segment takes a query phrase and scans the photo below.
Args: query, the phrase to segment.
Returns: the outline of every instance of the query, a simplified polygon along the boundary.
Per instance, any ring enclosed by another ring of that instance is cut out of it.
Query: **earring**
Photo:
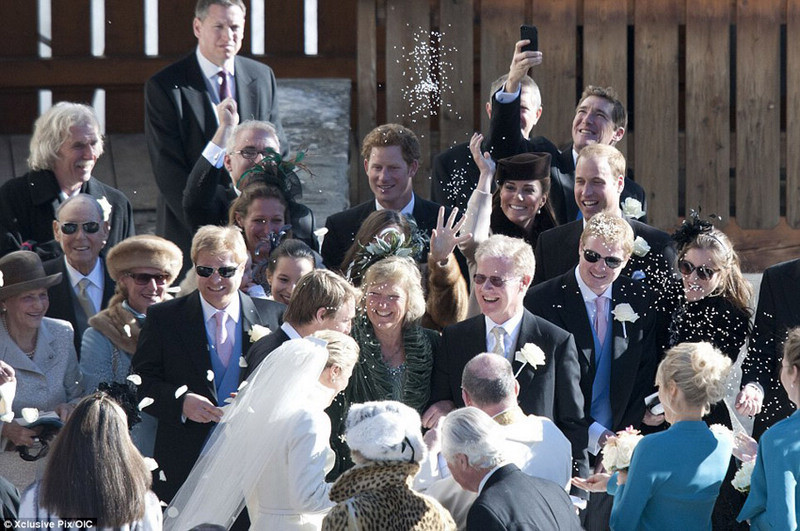
[[[335,376],[331,376],[330,380],[332,384],[333,383],[336,383],[337,378]]]

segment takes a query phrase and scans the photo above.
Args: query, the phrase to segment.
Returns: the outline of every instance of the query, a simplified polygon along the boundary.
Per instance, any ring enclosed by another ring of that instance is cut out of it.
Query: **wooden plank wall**
[[[734,239],[747,270],[759,270],[779,261],[800,256],[800,150],[786,148],[800,142],[800,0],[448,0],[406,0],[405,12],[429,12],[432,31],[444,31],[443,45],[458,49],[453,75],[461,77],[442,97],[443,108],[432,108],[428,125],[416,124],[415,131],[422,136],[432,156],[456,142],[466,141],[473,130],[488,130],[488,119],[483,110],[492,80],[507,72],[520,23],[536,23],[545,63],[531,71],[541,89],[544,111],[532,134],[545,135],[561,145],[569,140],[574,108],[585,84],[613,86],[628,106],[629,128],[620,146],[637,178],[647,191],[651,223],[671,232],[692,208],[722,217],[718,224]],[[385,91],[360,91],[358,105],[368,110],[378,100],[375,122],[359,119],[358,139],[372,126],[390,119],[379,109],[403,109],[403,87],[387,83]],[[389,65],[403,60],[400,48],[380,42],[381,27],[397,38],[382,10],[400,0],[361,0],[360,6],[376,12],[377,41],[368,50],[359,45],[359,54],[378,50],[377,62]],[[369,197],[369,190],[362,186],[359,201]],[[419,177],[427,190],[429,174]],[[455,101],[459,102],[457,119],[452,109]],[[378,77],[374,84],[380,87],[385,78]]]

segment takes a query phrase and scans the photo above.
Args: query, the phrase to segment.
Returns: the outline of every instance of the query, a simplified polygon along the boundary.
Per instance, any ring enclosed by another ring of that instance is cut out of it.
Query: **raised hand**
[[[605,492],[608,481],[610,478],[610,474],[604,473],[597,474],[593,474],[587,478],[572,477],[571,483],[576,487],[589,492]]]
[[[481,146],[484,138],[481,133],[475,132],[471,138],[469,146],[474,160],[480,171],[480,174],[477,189],[486,193],[491,193],[491,180],[495,174],[496,164],[488,152],[481,153]]]
[[[457,245],[464,243],[472,237],[471,233],[458,235],[465,222],[466,217],[462,216],[457,222],[458,207],[454,208],[448,218],[446,224],[444,221],[444,214],[445,210],[443,206],[439,209],[436,228],[432,230],[430,241],[430,255],[436,262],[445,263],[449,256],[453,251]]]
[[[519,84],[530,68],[542,63],[542,52],[538,51],[522,51],[522,47],[530,43],[528,39],[518,41],[515,45],[515,51],[513,56],[504,90],[508,93],[515,93],[519,88]]]

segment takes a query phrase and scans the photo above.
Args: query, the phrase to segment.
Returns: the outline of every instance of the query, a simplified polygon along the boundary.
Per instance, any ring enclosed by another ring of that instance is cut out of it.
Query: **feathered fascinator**
[[[267,154],[262,160],[243,173],[237,182],[236,187],[241,190],[250,183],[259,182],[276,186],[284,195],[288,201],[294,201],[302,197],[302,185],[296,173],[298,169],[304,171],[313,176],[307,165],[303,161],[307,152],[301,150],[297,152],[293,158],[285,159],[277,152],[271,148],[266,148]]]
[[[679,252],[687,245],[694,241],[700,234],[704,234],[711,233],[714,229],[712,222],[701,218],[699,208],[696,212],[693,208],[688,217],[683,221],[681,225],[670,237],[676,242]],[[711,214],[708,219],[720,219],[719,216]]]

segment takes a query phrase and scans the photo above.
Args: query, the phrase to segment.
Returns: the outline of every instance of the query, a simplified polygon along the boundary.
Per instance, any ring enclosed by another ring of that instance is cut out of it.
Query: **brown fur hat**
[[[127,238],[113,247],[106,256],[106,264],[109,274],[115,282],[123,273],[139,267],[147,267],[159,269],[169,276],[168,284],[172,283],[180,272],[182,264],[183,255],[179,248],[173,243],[163,238],[153,235],[138,235]]]

